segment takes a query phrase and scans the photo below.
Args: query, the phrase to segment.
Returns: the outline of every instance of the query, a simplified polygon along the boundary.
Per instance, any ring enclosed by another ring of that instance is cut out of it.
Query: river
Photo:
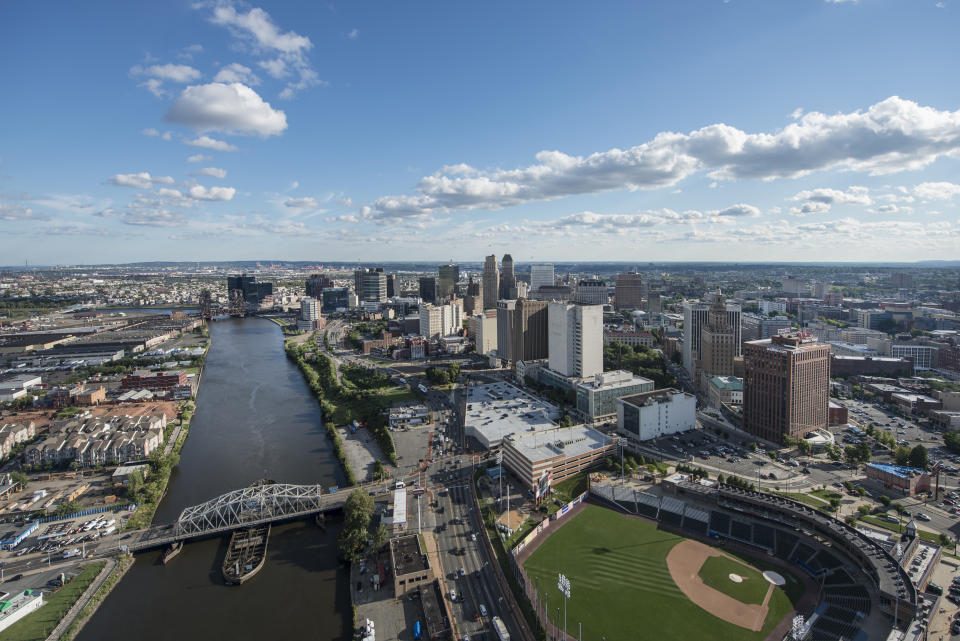
[[[207,641],[214,639],[246,640],[281,639],[341,640],[353,637],[347,571],[338,567],[336,545],[339,526],[333,523],[325,534],[310,520],[275,526],[269,541],[267,562],[261,573],[242,586],[225,586],[219,571],[226,547],[225,538],[189,543],[166,567],[160,564],[158,551],[139,555],[135,564],[77,638],[81,641],[112,639]],[[295,365],[285,359],[281,329],[269,320],[250,318],[216,322],[211,325],[212,346],[208,354],[189,436],[154,522],[173,522],[182,509],[263,478],[298,484],[341,485],[343,478],[322,427],[320,410]]]

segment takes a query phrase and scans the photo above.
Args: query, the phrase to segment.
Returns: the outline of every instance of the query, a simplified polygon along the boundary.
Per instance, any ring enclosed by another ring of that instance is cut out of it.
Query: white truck
[[[495,616],[491,619],[492,625],[497,634],[499,641],[510,641],[510,636],[505,625],[499,617]]]

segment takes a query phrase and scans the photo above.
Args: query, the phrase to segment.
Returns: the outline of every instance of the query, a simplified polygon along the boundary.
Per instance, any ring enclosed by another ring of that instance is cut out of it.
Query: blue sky
[[[0,264],[256,259],[329,260],[480,259],[484,254],[510,252],[519,260],[890,260],[955,259],[960,242],[960,86],[956,81],[958,0],[764,1],[318,3],[314,2],[6,3],[0,10]]]

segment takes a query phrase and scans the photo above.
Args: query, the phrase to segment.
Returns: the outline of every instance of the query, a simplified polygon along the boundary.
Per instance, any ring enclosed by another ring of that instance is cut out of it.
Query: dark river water
[[[227,539],[215,539],[189,543],[166,567],[159,563],[160,552],[143,553],[77,638],[83,641],[107,639],[165,640],[228,640],[301,639],[328,641],[352,638],[347,570],[338,567],[336,546],[339,524],[331,524],[326,533],[309,520],[274,526],[269,542],[267,563],[258,575],[242,586],[224,586],[220,571]],[[182,509],[263,478],[298,484],[341,484],[342,476],[323,431],[320,410],[295,366],[285,358],[280,328],[267,320],[251,318],[216,322],[211,325],[212,346],[208,354],[189,436],[154,522],[173,522]]]

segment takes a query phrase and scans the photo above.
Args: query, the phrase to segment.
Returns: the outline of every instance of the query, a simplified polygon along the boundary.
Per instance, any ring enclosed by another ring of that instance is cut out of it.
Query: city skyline
[[[255,259],[266,256],[334,262],[377,256],[384,262],[449,260],[452,246],[473,261],[509,251],[519,264],[551,260],[763,262],[904,262],[953,258],[959,241],[960,92],[946,82],[959,49],[950,31],[953,4],[933,1],[898,5],[810,0],[787,7],[719,0],[690,7],[614,5],[601,14],[570,3],[551,7],[380,7],[375,13],[348,5],[287,5],[223,2],[104,8],[63,5],[55,13],[30,4],[4,8],[0,39],[7,98],[0,107],[0,250],[3,265]]]

